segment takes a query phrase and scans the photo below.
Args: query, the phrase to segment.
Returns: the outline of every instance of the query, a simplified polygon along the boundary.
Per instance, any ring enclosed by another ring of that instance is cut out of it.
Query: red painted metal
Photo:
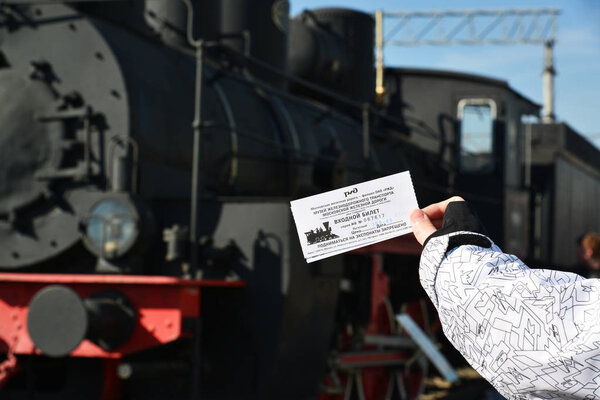
[[[370,400],[380,400],[388,398],[391,386],[396,385],[395,378],[400,377],[409,400],[415,400],[419,398],[426,373],[418,369],[405,372],[401,365],[411,358],[414,353],[410,351],[399,351],[394,349],[382,350],[375,345],[363,345],[361,351],[356,353],[344,352],[343,348],[337,358],[337,365],[339,369],[332,374],[337,380],[327,377],[324,382],[326,387],[333,389],[339,388],[339,391],[324,392],[319,395],[318,400],[342,400],[353,396],[355,391],[362,391],[358,397]],[[352,252],[366,255],[371,257],[371,303],[369,320],[365,333],[377,335],[396,335],[401,334],[397,328],[389,300],[390,290],[390,277],[383,271],[384,253],[401,254],[420,254],[421,247],[411,234],[361,248]],[[409,313],[421,327],[427,324],[422,301],[406,303],[404,312]],[[353,385],[348,381],[359,378],[362,385]]]
[[[359,366],[361,367],[373,365],[379,366],[396,363],[400,364],[406,361],[410,356],[410,353],[398,351],[375,351],[371,352],[362,352],[354,354],[351,353],[341,354],[338,359],[341,368],[347,369]],[[378,386],[383,386],[380,381]]]
[[[103,383],[103,387],[101,395],[100,400],[117,400],[121,398],[122,381],[119,378],[117,374],[117,368],[120,361],[117,359],[103,359],[103,372],[104,376]]]
[[[39,350],[35,349],[26,327],[28,307],[32,297],[41,289],[50,284],[60,284],[72,288],[83,299],[95,293],[108,290],[119,291],[128,298],[136,310],[137,320],[132,336],[125,344],[115,351],[106,351],[85,339],[70,355],[76,357],[89,357],[109,359],[118,359],[124,356],[141,350],[171,342],[179,338],[189,336],[189,332],[184,332],[182,324],[184,318],[192,318],[200,316],[200,292],[203,287],[218,287],[229,288],[246,286],[244,282],[215,280],[193,280],[159,276],[93,275],[1,273],[0,273],[0,352],[7,352],[11,346],[15,354],[39,354]]]
[[[371,255],[371,310],[366,334],[393,334],[395,329],[393,318],[393,311],[389,308],[390,280],[389,276],[384,272],[383,267],[384,262],[383,255],[379,252],[373,252]],[[365,397],[369,399],[377,400],[385,398],[391,377],[391,370],[383,366],[391,361],[400,362],[409,358],[410,355],[404,352],[380,352],[369,357],[369,362],[374,364],[378,360],[380,365],[362,369],[362,385]],[[376,349],[376,346],[365,345],[364,349]]]
[[[383,255],[378,253],[371,254],[372,263],[371,268],[372,272],[371,287],[371,308],[368,327],[366,333],[369,334],[388,334],[392,333],[392,329],[389,312],[386,305],[386,299],[388,298],[390,290],[389,284],[390,280],[389,276],[383,271]]]
[[[19,370],[18,361],[16,357],[12,348],[9,348],[6,358],[0,365],[0,389],[9,381],[12,376],[16,374]]]

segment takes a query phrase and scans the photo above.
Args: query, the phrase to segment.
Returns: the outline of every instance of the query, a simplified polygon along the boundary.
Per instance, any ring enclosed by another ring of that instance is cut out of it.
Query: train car
[[[504,250],[530,261],[532,265],[568,269],[576,264],[577,239],[587,232],[600,230],[597,207],[600,164],[600,151],[565,123],[536,123],[541,107],[508,86],[507,82],[480,76],[455,72],[392,68],[386,71],[387,112],[403,120],[420,121],[421,125],[411,131],[411,143],[439,156],[439,167],[449,172],[446,188],[438,188],[439,192],[459,193],[469,200],[476,208],[491,236]],[[433,186],[425,179],[416,179],[415,185]]]
[[[529,256],[541,264],[561,266],[566,269],[572,268],[577,262],[577,240],[586,233],[600,231],[600,213],[597,206],[600,199],[600,153],[597,148],[565,123],[553,124],[529,124],[525,126],[528,137],[526,144],[530,149],[530,157],[525,167],[531,177],[531,199]]]
[[[494,240],[509,252],[519,251],[523,238],[515,238],[515,231],[528,222],[513,221],[507,217],[515,202],[523,201],[525,195],[523,167],[525,158],[524,145],[525,132],[521,121],[525,116],[539,115],[540,107],[514,90],[504,81],[462,73],[408,69],[389,69],[386,75],[386,86],[389,99],[388,112],[402,115],[404,119],[423,121],[423,128],[416,130],[411,138],[418,146],[438,154],[440,167],[448,171],[448,176],[446,191],[463,193],[475,207]]]
[[[410,169],[422,206],[458,193],[474,202],[492,235],[506,250],[523,253],[552,244],[531,230],[531,216],[552,214],[535,208],[540,193],[550,195],[552,207],[563,205],[551,183],[565,174],[565,158],[595,179],[596,164],[573,162],[584,157],[566,144],[557,157],[541,157],[548,125],[533,126],[526,133],[521,117],[539,113],[539,107],[500,81],[467,74],[388,68],[384,104],[375,103],[373,53],[374,23],[371,15],[348,9],[310,10],[289,21],[289,3],[279,0],[76,2],[0,1],[0,352],[0,381],[2,398],[68,399],[73,398],[340,399],[354,396],[374,400],[395,396],[415,400],[421,393],[430,366],[420,349],[395,322],[394,315],[405,312],[431,337],[437,325],[418,283],[419,244],[409,235],[306,265],[288,206],[292,199]],[[531,185],[540,173],[549,186]],[[575,137],[571,130],[563,130],[563,138]]]

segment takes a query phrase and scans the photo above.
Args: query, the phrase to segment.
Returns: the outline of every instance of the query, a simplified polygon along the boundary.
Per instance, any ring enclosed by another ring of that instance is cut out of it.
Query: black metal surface
[[[137,379],[150,380],[158,377],[173,376],[182,376],[188,373],[190,369],[190,364],[183,362],[172,362],[159,361],[155,362],[126,362],[122,363],[118,366],[117,373],[120,379],[126,380],[131,379]]]
[[[221,0],[212,2],[220,6],[220,35],[225,45],[242,52],[246,51],[251,55],[281,70],[286,70],[287,54],[287,41],[289,26],[289,0],[264,0],[260,1],[246,0]],[[263,71],[250,68],[251,72],[262,80],[280,86],[285,86],[285,81],[278,77],[268,74]]]
[[[30,337],[36,347],[41,350],[43,354],[54,357],[66,356],[79,345],[86,335],[88,324],[88,314],[83,302],[77,293],[68,287],[60,285],[51,285],[37,292],[29,304],[29,312],[27,318],[27,326]]]
[[[233,266],[232,271],[246,282],[247,286],[242,292],[225,297],[217,290],[205,290],[203,300],[204,351],[210,366],[202,387],[207,398],[303,399],[316,397],[321,377],[325,370],[329,349],[329,339],[333,333],[335,311],[341,273],[341,258],[334,258],[307,265],[304,261],[287,202],[232,202],[224,203],[211,245],[214,251],[227,248],[227,262],[218,262],[219,257],[211,257],[209,261],[213,268],[204,268],[205,274],[228,273],[224,266]],[[210,204],[203,204],[202,210],[210,214]]]
[[[191,184],[190,230],[191,252],[191,276],[196,277],[198,270],[198,245],[199,239],[198,226],[201,222],[199,218],[198,207],[199,200],[202,195],[203,185],[202,175],[200,170],[201,156],[203,148],[203,139],[202,141],[203,127],[202,111],[204,72],[204,41],[195,43],[196,60],[195,90],[194,103],[193,138],[192,185]]]
[[[565,268],[576,263],[577,238],[586,232],[596,230],[596,221],[600,220],[600,214],[596,205],[600,199],[600,152],[589,142],[564,123],[534,124],[527,126],[531,134],[532,157],[531,162],[533,199],[531,203],[538,216],[538,226],[534,228],[536,236],[532,244],[532,251],[542,263],[552,263]]]
[[[42,122],[37,117],[43,115],[54,101],[55,97],[45,79],[35,79],[33,74],[28,77],[13,70],[7,70],[0,73],[0,98],[12,100],[0,108],[0,163],[0,215],[6,215],[16,212],[37,200],[50,191],[49,181],[37,179],[36,174],[41,170],[56,169],[60,166],[63,150],[62,146],[63,126],[57,121]]]
[[[100,394],[103,388],[103,369],[102,360],[86,358],[22,357],[21,372],[10,380],[2,390],[2,400],[17,400],[34,398],[40,400],[86,399],[93,400],[100,400]]]
[[[158,34],[165,43],[177,46],[187,46],[186,32],[187,28],[187,11],[185,5],[182,1],[147,0],[144,5],[145,8],[144,13],[145,20],[150,27]]]
[[[127,342],[133,332],[136,322],[136,313],[135,309],[128,299],[121,293],[114,291],[105,291],[96,293],[84,299],[84,303],[89,319],[89,324],[86,337],[88,339],[103,349],[109,351],[117,349]]]
[[[373,49],[374,45],[374,21],[372,17],[364,13],[347,9],[328,8],[305,11],[292,21],[290,32],[290,42],[289,63],[291,72],[295,75],[344,94],[356,100],[363,102],[371,102],[374,97],[374,77],[375,73]],[[307,93],[304,88],[295,85],[294,89],[302,93]]]

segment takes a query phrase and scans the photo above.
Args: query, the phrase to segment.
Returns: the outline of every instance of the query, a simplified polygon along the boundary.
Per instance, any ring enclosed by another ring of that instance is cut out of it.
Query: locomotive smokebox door
[[[14,270],[50,261],[77,247],[80,241],[78,226],[81,215],[82,198],[90,191],[101,190],[107,180],[105,149],[113,136],[128,136],[130,132],[130,111],[121,62],[116,58],[111,46],[94,21],[85,17],[74,8],[61,4],[38,4],[0,7],[0,40],[1,44],[0,71],[0,201],[0,270]],[[10,24],[4,23],[8,14],[21,15]]]

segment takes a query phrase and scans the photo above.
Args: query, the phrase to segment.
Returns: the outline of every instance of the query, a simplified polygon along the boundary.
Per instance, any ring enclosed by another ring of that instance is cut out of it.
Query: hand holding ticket
[[[400,173],[292,201],[291,208],[304,256],[308,263],[412,232],[409,220],[410,212],[418,207],[416,198],[409,171]]]

